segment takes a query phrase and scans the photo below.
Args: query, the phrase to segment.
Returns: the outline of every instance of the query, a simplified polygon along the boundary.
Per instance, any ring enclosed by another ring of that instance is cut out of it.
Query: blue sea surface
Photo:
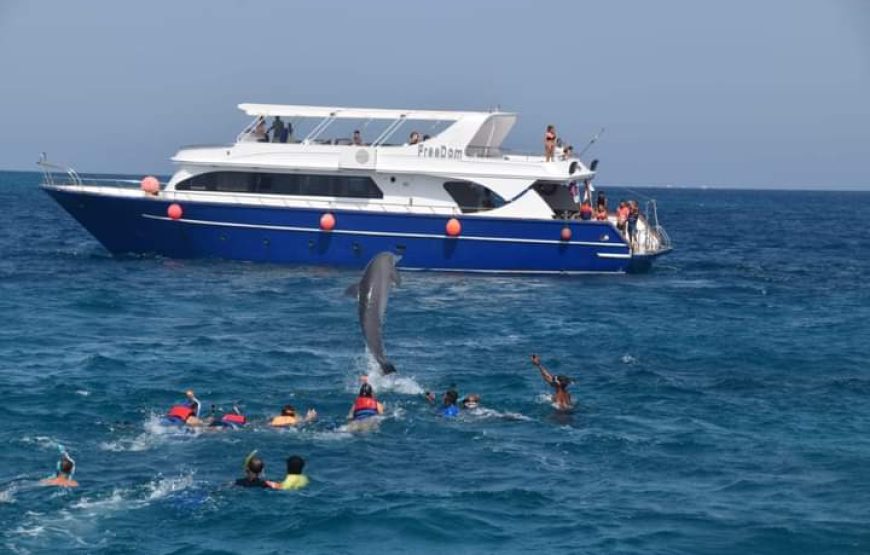
[[[37,173],[0,173],[0,446],[0,551],[14,553],[548,553],[870,553],[870,231],[861,218],[870,212],[870,193],[703,190],[643,190],[659,200],[659,214],[677,249],[647,274],[567,278],[501,277],[407,273],[390,299],[385,345],[400,374],[372,380],[387,406],[387,418],[370,433],[350,433],[342,426],[360,376],[372,369],[359,329],[355,302],[342,294],[360,272],[219,261],[182,261],[153,257],[112,257],[39,189]],[[191,387],[207,407],[240,405],[254,422],[244,431],[186,433],[160,425],[160,416]],[[233,488],[245,456],[258,448],[269,478],[279,479],[287,456],[303,455],[312,485],[294,493]],[[420,395],[425,389],[442,392],[452,384],[464,393],[481,393],[484,407],[451,420],[439,418]],[[547,387],[528,360],[537,351],[553,372],[570,375],[577,408],[570,415],[554,412]],[[77,461],[78,490],[62,490],[35,485],[53,471],[61,442]],[[271,430],[265,423],[287,402],[320,413],[315,424],[296,430]],[[612,200],[630,195],[602,184]]]

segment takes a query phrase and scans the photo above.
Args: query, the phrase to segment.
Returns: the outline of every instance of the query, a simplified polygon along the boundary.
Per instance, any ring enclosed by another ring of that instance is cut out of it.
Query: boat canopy
[[[372,119],[395,120],[399,119],[441,121],[457,121],[470,116],[488,116],[494,114],[506,114],[502,112],[462,111],[441,111],[435,110],[362,108],[264,104],[242,103],[238,107],[250,116],[300,118],[364,119]]]

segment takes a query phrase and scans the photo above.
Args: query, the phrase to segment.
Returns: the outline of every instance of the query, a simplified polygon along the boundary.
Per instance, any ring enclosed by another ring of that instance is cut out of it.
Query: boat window
[[[577,211],[577,207],[571,194],[567,186],[560,182],[536,181],[532,187],[558,216],[566,216]]]
[[[362,198],[383,198],[383,193],[370,177],[356,176],[266,173],[260,172],[237,172],[227,171],[200,174],[177,183],[176,190],[236,192],[287,195],[320,196]]]
[[[463,213],[470,213],[488,210],[502,206],[506,203],[503,198],[489,189],[479,184],[467,181],[452,181],[444,183],[444,188],[458,205]]]

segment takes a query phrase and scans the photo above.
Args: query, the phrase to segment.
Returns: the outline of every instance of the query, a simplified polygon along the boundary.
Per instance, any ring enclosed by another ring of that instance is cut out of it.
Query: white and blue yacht
[[[164,185],[143,179],[143,187],[122,186],[99,179],[84,179],[74,172],[41,161],[46,176],[42,187],[111,253],[151,253],[176,258],[208,258],[361,268],[378,252],[389,251],[401,255],[400,268],[412,270],[538,274],[632,272],[648,270],[653,260],[671,249],[667,234],[658,223],[654,202],[639,217],[632,238],[618,228],[614,212],[604,220],[581,220],[569,185],[587,183],[596,175],[582,160],[557,150],[555,158],[508,153],[501,145],[516,121],[516,114],[499,111],[484,112],[376,109],[287,105],[242,104],[238,107],[253,119],[231,145],[184,147],[173,158],[178,170]],[[269,141],[267,118],[277,119]]]

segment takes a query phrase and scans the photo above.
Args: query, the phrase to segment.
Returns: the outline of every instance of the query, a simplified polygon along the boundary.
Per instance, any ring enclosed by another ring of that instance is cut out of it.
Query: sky
[[[544,126],[555,123],[559,135],[579,150],[602,126],[605,131],[586,157],[600,159],[598,182],[630,186],[870,189],[870,0],[730,0],[722,3],[693,0],[498,1],[470,0],[340,2],[193,0],[118,1],[114,0],[0,0],[0,169],[32,170],[40,152],[84,172],[172,173],[170,158],[182,145],[230,143],[249,119],[236,108],[240,102],[446,109],[502,109],[519,113],[519,120],[505,146],[522,150],[541,151]]]

